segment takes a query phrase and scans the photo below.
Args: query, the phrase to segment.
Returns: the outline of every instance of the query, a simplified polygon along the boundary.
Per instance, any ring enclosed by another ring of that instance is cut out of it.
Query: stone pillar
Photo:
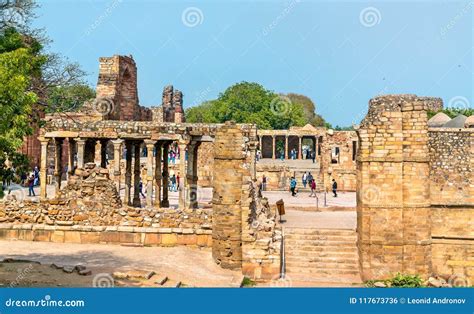
[[[424,277],[431,275],[431,219],[429,186],[429,171],[427,111],[434,99],[418,97],[414,95],[392,95],[376,97],[370,101],[368,114],[362,122],[358,133],[361,144],[357,158],[357,198],[358,202],[357,211],[360,261],[363,280],[386,278],[396,273],[420,274]]]
[[[95,146],[95,150],[94,161],[96,165],[96,166],[100,167],[101,166],[102,152],[102,145],[100,140],[96,140]]]
[[[61,138],[54,138],[55,148],[55,165],[54,174],[55,180],[56,196],[59,191],[61,187],[61,181],[63,168],[62,170],[62,149],[63,139]]]
[[[298,152],[297,159],[302,159],[302,138],[300,135],[298,138],[299,141],[298,146]]]
[[[284,159],[288,159],[288,137],[286,134],[285,138],[284,151]]]
[[[319,151],[318,147],[319,149],[319,136],[316,136],[314,140],[315,146],[314,150],[315,156],[316,158],[318,155]]]
[[[147,206],[152,206],[153,204],[153,185],[154,181],[153,162],[153,151],[156,141],[150,140],[145,140],[145,144],[147,149],[147,185],[146,202]]]
[[[276,159],[276,139],[275,135],[272,135],[272,159]]]
[[[185,171],[186,171],[185,190],[184,197],[185,195],[185,208],[189,208],[193,209],[198,208],[198,201],[199,193],[197,184],[198,180],[197,172],[198,162],[198,149],[201,142],[192,142],[188,147],[188,159]]]
[[[43,200],[47,198],[47,172],[48,168],[47,164],[48,154],[48,150],[49,138],[39,138],[41,145],[41,154],[40,175],[40,196]]]
[[[122,145],[124,141],[123,139],[115,139],[117,140],[112,140],[112,143],[114,147],[114,172],[113,170],[114,179],[118,193],[119,193],[120,196],[121,182],[121,176],[120,163],[122,155]]]
[[[76,138],[75,141],[77,145],[77,168],[83,169],[84,167],[84,156],[85,150],[86,140],[81,138]]]
[[[136,207],[141,207],[140,194],[140,179],[141,169],[140,160],[141,152],[140,145],[141,147],[141,142],[136,142],[134,145],[134,177],[133,181],[134,185],[134,189],[133,206]]]
[[[161,207],[169,207],[169,201],[168,197],[169,187],[169,177],[168,160],[169,146],[170,142],[165,142],[163,148],[163,172],[162,170],[163,181],[162,196]]]
[[[262,139],[262,136],[259,136],[259,149],[263,157],[263,152],[262,141],[263,143]]]
[[[72,138],[68,138],[68,150],[69,148],[68,155],[68,179],[74,172],[74,163],[75,147],[75,143],[73,139]]]
[[[242,132],[235,123],[230,122],[226,122],[226,124],[218,129],[215,136],[214,153],[214,177],[219,179],[213,180],[213,196],[212,205],[213,209],[212,230],[212,253],[214,260],[224,268],[231,269],[239,269],[242,265],[242,223],[243,211],[245,192],[248,196],[248,184],[250,181],[250,175],[248,167],[243,166],[246,158],[244,137]]]
[[[189,141],[179,141],[180,158],[179,171],[180,176],[179,189],[179,209],[189,208],[190,203],[189,202],[190,197],[187,196],[188,182],[192,183],[192,178],[187,177],[193,175],[188,173],[188,169],[192,169],[192,164],[194,159],[194,155],[193,151],[190,146],[188,152],[188,161],[189,167],[187,167],[186,162],[186,148],[188,147]]]
[[[155,204],[159,207],[161,207],[161,200],[162,190],[161,192],[162,184],[162,165],[161,161],[162,155],[162,143],[158,142],[157,142],[155,146],[156,150],[155,161]]]
[[[125,144],[126,148],[126,160],[125,181],[125,188],[124,203],[128,205],[131,205],[131,194],[132,162],[132,144],[130,141],[126,140]]]

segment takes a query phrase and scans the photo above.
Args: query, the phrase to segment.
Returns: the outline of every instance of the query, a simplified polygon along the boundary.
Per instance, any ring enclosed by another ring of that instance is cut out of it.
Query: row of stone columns
[[[144,143],[147,150],[146,166],[147,164],[146,180],[143,184],[146,188],[146,206],[152,206],[169,207],[168,191],[169,185],[169,178],[168,159],[169,145],[174,141],[170,140],[157,141],[153,140],[132,140],[116,139],[111,141],[114,151],[113,155],[114,165],[112,171],[117,190],[121,190],[121,170],[120,163],[124,147],[125,149],[125,190],[123,203],[128,205],[137,207],[141,207],[140,194],[141,165],[140,160],[141,145]],[[197,208],[197,152],[200,142],[187,140],[177,142],[181,151],[179,169],[180,176],[179,183],[179,208]],[[97,165],[103,168],[107,168],[107,158],[106,151],[108,139],[99,140],[79,138],[68,138],[69,149],[68,156],[68,175],[74,174],[74,156],[77,155],[77,168],[83,168],[86,162],[86,157],[92,154],[86,147],[94,149],[93,158]],[[54,167],[55,187],[58,192],[61,187],[62,165],[62,150],[64,138],[54,138],[52,140],[55,146]],[[41,146],[41,190],[40,197],[47,198],[46,184],[48,163],[48,145],[51,139],[45,138],[40,138]],[[132,195],[132,176],[133,178],[133,198]],[[186,160],[186,150],[188,154],[188,160]]]
[[[302,142],[303,136],[298,136],[298,146],[296,159],[303,159],[302,146]],[[271,135],[272,139],[272,159],[277,159],[276,152],[275,154],[276,146],[276,137],[279,135]],[[289,136],[287,135],[285,136],[281,136],[285,138],[285,140],[284,159],[288,159],[288,140]],[[314,141],[315,145],[314,149],[316,154],[318,154],[319,137],[314,137]],[[261,152],[263,153],[263,136],[259,136],[259,147]]]

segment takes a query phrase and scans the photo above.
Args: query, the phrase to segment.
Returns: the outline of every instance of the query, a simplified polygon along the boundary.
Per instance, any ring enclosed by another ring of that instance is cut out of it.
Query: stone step
[[[345,247],[343,248],[352,247],[356,247],[356,242],[348,241],[336,241],[308,240],[285,240],[285,247],[294,249],[302,247],[319,247],[317,246],[332,248],[338,248]]]
[[[286,234],[285,237],[286,240],[311,240],[332,241],[343,241],[354,242],[354,244],[357,240],[357,235],[314,235],[306,234],[302,235],[298,234]]]
[[[335,277],[345,275],[350,275],[359,276],[359,271],[358,267],[349,269],[334,268],[324,267],[322,268],[294,266],[289,267],[285,267],[286,273],[290,276],[293,274],[316,274],[321,277],[329,276],[330,277]]]
[[[289,269],[296,267],[296,268],[300,267],[310,269],[329,269],[348,270],[352,270],[357,269],[359,265],[357,261],[353,262],[336,262],[324,261],[320,262],[316,261],[298,260],[286,260],[286,268]]]
[[[329,264],[348,265],[358,265],[358,258],[349,258],[327,257],[317,257],[297,256],[286,256],[286,265],[297,263],[306,263],[308,267],[314,264],[317,266],[320,264],[327,264],[329,268]]]
[[[298,282],[302,286],[321,286],[321,287],[337,285],[339,284],[342,286],[354,286],[361,285],[363,282],[358,274],[356,275],[339,275],[335,277],[325,275],[319,276],[313,276],[315,275],[308,276],[308,274],[292,273],[287,272],[286,277],[289,281],[291,286],[299,286]]]
[[[286,228],[285,231],[286,235],[293,235],[297,234],[302,235],[340,235],[344,236],[345,235],[349,236],[353,235],[357,235],[356,231],[351,229],[325,229],[303,228]]]
[[[290,257],[323,257],[338,258],[345,259],[343,258],[354,259],[358,259],[358,253],[356,249],[352,249],[351,251],[336,251],[320,250],[314,251],[316,250],[288,250],[285,255],[287,258]]]

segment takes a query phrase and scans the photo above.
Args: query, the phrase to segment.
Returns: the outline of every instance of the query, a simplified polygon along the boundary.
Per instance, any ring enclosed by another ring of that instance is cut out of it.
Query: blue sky
[[[460,106],[474,106],[473,61],[473,21],[474,1],[297,1],[143,1],[112,0],[106,1],[40,1],[36,25],[45,28],[53,42],[49,49],[58,52],[79,63],[88,74],[88,82],[95,87],[98,71],[98,57],[118,54],[133,55],[138,67],[138,87],[141,106],[160,105],[163,86],[172,84],[183,92],[186,107],[214,98],[232,84],[242,81],[256,81],[271,90],[284,93],[293,92],[309,96],[316,104],[316,111],[334,125],[348,125],[358,122],[366,114],[368,99],[380,94],[403,93],[442,97],[446,105],[450,103]]]

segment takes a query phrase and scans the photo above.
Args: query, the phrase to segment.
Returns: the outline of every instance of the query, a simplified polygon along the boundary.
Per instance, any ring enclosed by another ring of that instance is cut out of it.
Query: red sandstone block
[[[81,236],[79,231],[65,231],[64,238],[64,242],[67,243],[81,243]]]
[[[80,235],[81,243],[99,243],[100,241],[100,233],[98,232],[82,232]]]
[[[184,245],[196,245],[197,243],[198,236],[194,234],[179,234],[177,237],[177,244]]]
[[[51,236],[51,232],[49,231],[41,230],[38,230],[34,231],[33,241],[39,241],[46,242],[50,242]],[[19,230],[14,230],[17,231]]]
[[[161,235],[159,234],[151,233],[147,233],[145,234],[144,245],[160,245],[161,243]]]

